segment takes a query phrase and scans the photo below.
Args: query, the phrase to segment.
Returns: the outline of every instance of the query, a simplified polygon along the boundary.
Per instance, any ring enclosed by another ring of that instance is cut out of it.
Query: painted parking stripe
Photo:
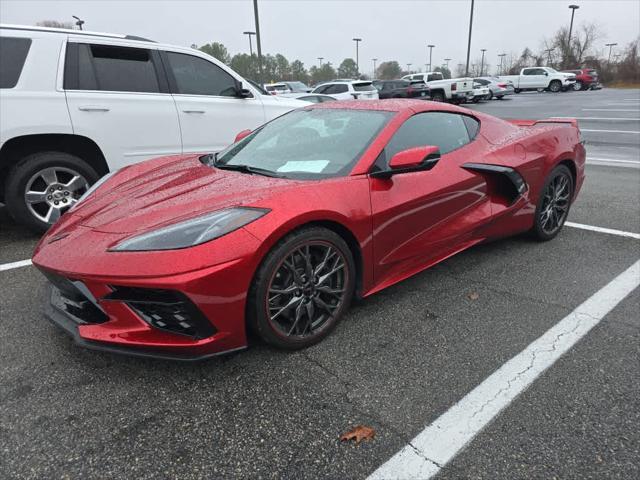
[[[21,261],[13,262],[4,264],[0,264],[0,271],[4,271],[19,268],[26,266],[28,266],[32,264],[31,260],[23,260]]]
[[[625,121],[636,122],[640,121],[640,118],[615,117],[574,117],[549,117],[555,119],[573,119],[587,121],[618,121],[620,122]]]
[[[639,109],[617,109],[597,108],[584,108],[581,110],[586,111],[600,111],[621,112],[632,112],[637,113]]]
[[[587,157],[587,164],[590,164],[596,162],[614,163],[627,164],[623,166],[632,165],[636,165],[640,166],[640,161],[629,160],[615,159],[603,158]]]
[[[565,353],[570,349],[596,325],[628,295],[640,285],[640,264],[639,260],[584,302],[520,353],[504,364],[484,381],[415,437],[411,442],[373,473],[368,480],[409,479],[426,480],[432,478],[468,444],[483,429]]]
[[[637,239],[640,239],[640,234],[638,233],[629,232],[620,230],[601,227],[571,222],[565,222],[565,225],[571,227],[586,230],[602,233]]]
[[[580,128],[581,133],[582,132],[593,132],[608,133],[612,133],[633,134],[640,134],[640,131],[618,130],[614,130],[592,129],[588,129]]]

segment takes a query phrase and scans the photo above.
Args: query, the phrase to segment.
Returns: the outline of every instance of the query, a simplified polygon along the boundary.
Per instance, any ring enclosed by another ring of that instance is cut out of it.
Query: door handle
[[[184,113],[204,114],[206,112],[203,110],[183,110]]]
[[[93,111],[108,112],[110,109],[106,107],[102,106],[88,105],[86,106],[80,106],[77,108],[81,111]]]

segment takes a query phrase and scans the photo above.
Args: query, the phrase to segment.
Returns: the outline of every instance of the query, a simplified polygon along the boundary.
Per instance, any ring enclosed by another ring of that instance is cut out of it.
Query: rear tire
[[[50,151],[30,154],[20,160],[9,173],[6,184],[5,193],[5,201],[10,215],[19,223],[38,233],[44,232],[54,224],[57,220],[99,177],[95,170],[78,157],[65,152]]]
[[[580,91],[584,89],[583,83],[581,81],[577,81],[573,84],[572,89],[575,91]]]
[[[534,216],[534,225],[531,231],[533,237],[540,241],[547,241],[553,239],[561,231],[569,212],[574,191],[574,184],[573,177],[569,169],[563,165],[558,165],[551,172],[546,179],[540,192],[538,202]]]
[[[431,100],[435,102],[444,102],[445,100],[444,93],[439,91],[438,91],[431,94]]]
[[[247,316],[249,329],[258,335],[266,342],[278,348],[292,350],[305,348],[321,341],[333,330],[347,309],[354,294],[356,269],[352,254],[345,241],[333,231],[319,227],[310,227],[291,233],[280,241],[266,256],[256,274],[249,292]]]
[[[514,88],[514,93],[519,94],[521,93],[521,89],[517,88],[515,90]]]

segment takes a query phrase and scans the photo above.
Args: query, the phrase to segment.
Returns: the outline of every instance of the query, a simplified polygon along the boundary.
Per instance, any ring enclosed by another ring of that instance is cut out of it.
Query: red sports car
[[[233,145],[218,154],[192,154],[160,158],[125,168],[102,179],[41,239],[32,261],[52,283],[45,314],[74,337],[82,346],[139,355],[181,359],[197,359],[246,347],[249,329],[276,347],[294,349],[309,346],[327,335],[344,314],[353,296],[366,297],[480,242],[528,231],[542,241],[558,235],[584,179],[585,152],[575,120],[507,121],[455,106],[416,100],[386,100],[366,102],[332,102],[293,111],[251,132],[241,132]]]

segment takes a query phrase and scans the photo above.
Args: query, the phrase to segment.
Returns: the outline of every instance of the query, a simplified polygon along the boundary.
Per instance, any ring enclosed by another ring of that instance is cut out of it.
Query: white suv
[[[355,99],[362,100],[377,100],[379,97],[377,89],[373,85],[371,81],[331,81],[318,86],[310,93],[329,95],[338,100],[351,100]]]
[[[237,133],[246,129],[253,129],[271,119],[309,103],[266,95],[216,59],[194,49],[159,44],[139,37],[36,27],[0,25],[0,202],[4,202],[14,219],[40,232],[52,224],[101,176],[126,165],[162,155],[219,151],[233,142]]]

